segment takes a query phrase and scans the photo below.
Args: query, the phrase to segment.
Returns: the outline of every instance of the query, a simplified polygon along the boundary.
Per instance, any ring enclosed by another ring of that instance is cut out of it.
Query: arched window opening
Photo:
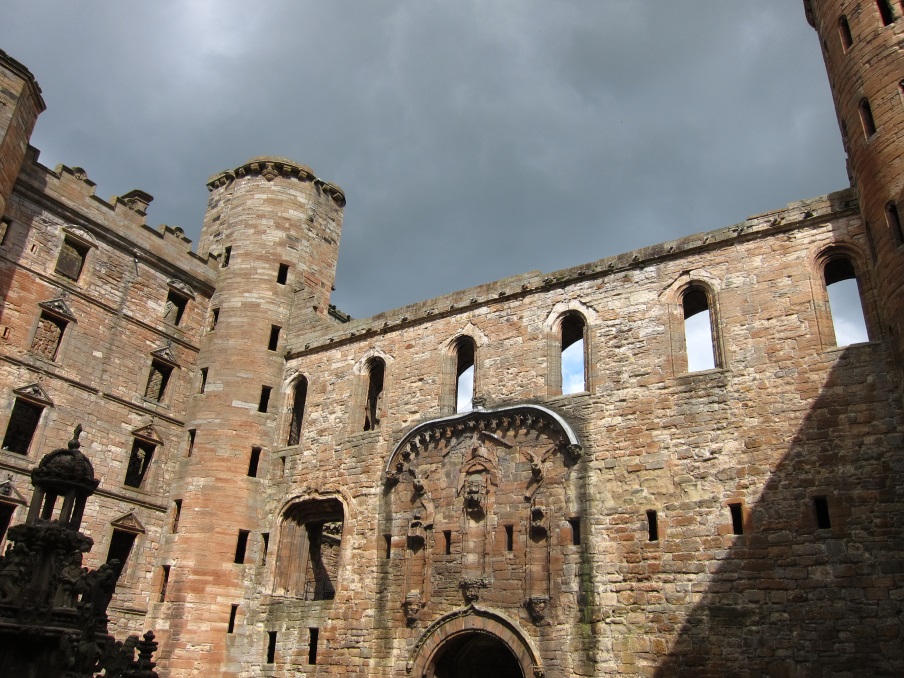
[[[850,260],[844,257],[837,257],[828,261],[824,269],[824,279],[828,295],[830,311],[834,328],[836,344],[842,346],[868,341],[868,334],[858,285],[854,268]]]
[[[893,200],[886,204],[886,215],[888,226],[892,234],[893,239],[896,245],[900,245],[904,244],[904,231],[902,228],[898,209],[897,205]]]
[[[476,346],[474,340],[470,337],[465,336],[458,339],[455,345],[456,362],[455,407],[455,412],[467,412],[473,409],[472,401],[474,393],[475,364]]]
[[[842,15],[839,20],[838,27],[841,43],[844,51],[846,52],[853,44],[853,39],[848,20],[846,16]]]
[[[864,133],[867,139],[876,133],[876,126],[868,99],[864,98],[860,100],[859,106],[859,110]]]
[[[717,366],[715,339],[709,301],[706,291],[697,286],[686,291],[682,297],[682,303],[684,318],[685,341],[687,356],[688,372],[692,372],[713,369]]]
[[[891,4],[890,4],[889,0],[877,0],[877,5],[883,26],[888,26],[894,22],[894,16]]]
[[[382,397],[384,384],[385,364],[383,360],[378,358],[374,358],[369,361],[368,378],[368,385],[366,394],[363,431],[369,431],[378,429],[380,425]]]
[[[561,325],[561,354],[562,394],[580,393],[588,390],[586,374],[585,332],[586,324],[583,317],[576,313],[570,313],[563,318]]]
[[[293,505],[285,512],[280,531],[280,540],[276,563],[274,594],[303,598],[305,600],[332,600],[335,596],[339,571],[339,560],[344,520],[344,511],[341,503],[335,499],[304,501]]]
[[[299,445],[301,430],[305,407],[307,387],[307,382],[306,378],[302,376],[296,381],[293,391],[293,397],[289,430],[287,441],[288,446]]]

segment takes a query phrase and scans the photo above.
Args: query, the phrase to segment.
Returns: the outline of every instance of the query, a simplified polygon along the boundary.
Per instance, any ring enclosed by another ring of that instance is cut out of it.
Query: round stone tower
[[[336,268],[344,202],[342,190],[315,177],[310,169],[279,157],[256,158],[233,170],[215,175],[208,182],[210,196],[198,252],[215,258],[218,271],[207,327],[200,345],[194,394],[188,409],[186,455],[172,487],[173,534],[163,547],[152,614],[168,632],[161,667],[178,672],[202,663],[209,675],[230,675],[230,628],[237,634],[252,633],[241,624],[248,615],[247,600],[266,558],[268,523],[263,504],[267,484],[280,473],[269,462],[269,452],[278,442],[279,412],[283,405],[284,358],[290,327],[300,334],[325,322]]]
[[[880,312],[900,358],[904,358],[904,232],[901,227],[904,214],[904,65],[904,51],[900,46],[904,38],[904,4],[898,0],[804,0],[807,18],[819,35],[845,148],[848,155],[849,173],[858,193],[861,211],[873,253],[878,284]]]

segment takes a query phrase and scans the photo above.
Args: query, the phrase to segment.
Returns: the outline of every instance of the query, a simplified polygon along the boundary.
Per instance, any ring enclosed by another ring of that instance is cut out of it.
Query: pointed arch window
[[[828,305],[834,331],[835,344],[839,347],[869,341],[868,333],[859,285],[852,260],[842,254],[837,254],[827,260],[823,268],[823,277],[828,298]]]
[[[363,431],[378,430],[382,416],[382,405],[385,371],[385,362],[379,358],[372,358],[368,361],[367,378],[367,389],[365,397],[363,424]]]
[[[684,338],[688,373],[721,367],[720,354],[718,347],[718,335],[716,329],[717,324],[712,309],[710,294],[706,288],[698,284],[693,284],[681,295],[681,305],[684,321]]]
[[[562,394],[570,394],[588,391],[586,348],[586,323],[584,317],[578,313],[574,312],[565,315],[560,324],[560,363]]]
[[[300,441],[301,431],[304,414],[308,384],[307,380],[304,376],[300,376],[296,382],[292,391],[292,405],[287,442],[288,446],[298,445]]]

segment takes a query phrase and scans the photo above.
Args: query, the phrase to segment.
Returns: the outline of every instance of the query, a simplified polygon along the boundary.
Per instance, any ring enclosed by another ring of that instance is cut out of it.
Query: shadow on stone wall
[[[826,382],[756,504],[751,507],[744,535],[734,537],[730,549],[717,555],[715,571],[709,576],[702,598],[687,617],[672,649],[655,670],[656,678],[750,676],[784,678],[836,676],[904,676],[904,636],[901,623],[904,594],[904,446],[902,442],[901,398],[882,344],[852,346],[841,353]],[[818,529],[813,497],[827,497],[831,528]]]

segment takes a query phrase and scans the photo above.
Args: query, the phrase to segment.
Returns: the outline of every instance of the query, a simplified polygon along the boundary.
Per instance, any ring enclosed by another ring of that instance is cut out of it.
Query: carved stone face
[[[476,510],[482,508],[485,492],[485,483],[484,478],[480,475],[475,475],[468,478],[466,482],[464,495],[465,497],[465,505],[468,510]]]

